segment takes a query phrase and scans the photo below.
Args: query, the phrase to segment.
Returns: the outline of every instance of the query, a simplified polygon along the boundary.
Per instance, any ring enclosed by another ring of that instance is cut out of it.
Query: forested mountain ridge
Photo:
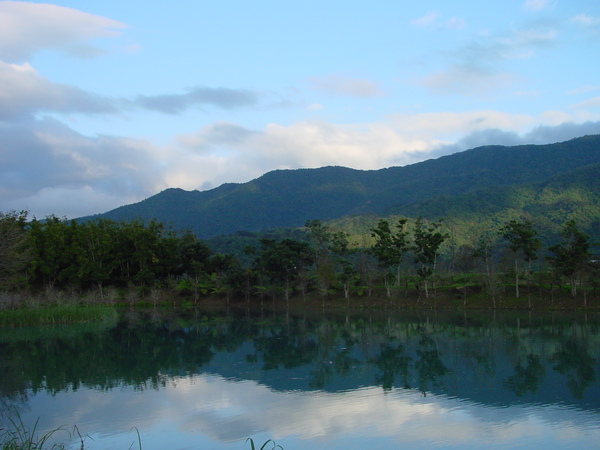
[[[593,242],[600,242],[600,162],[579,168],[564,174],[560,174],[542,182],[489,187],[479,189],[455,196],[443,195],[403,207],[393,208],[391,212],[396,215],[411,217],[421,216],[431,220],[438,220],[442,217],[457,233],[459,242],[469,241],[468,236],[475,237],[487,230],[496,229],[511,220],[525,219],[531,221],[539,231],[545,243],[553,243],[557,240],[562,226],[567,220],[574,220],[591,235]]]
[[[547,193],[568,185],[597,183],[596,168],[585,171],[587,166],[600,163],[600,135],[591,135],[560,143],[546,145],[498,146],[485,146],[407,166],[368,171],[337,167],[273,171],[247,183],[234,184],[229,183],[207,191],[185,191],[181,189],[169,189],[138,203],[121,207],[103,214],[82,219],[101,217],[119,221],[138,218],[144,220],[156,219],[182,229],[189,229],[202,238],[234,233],[242,230],[255,231],[268,228],[302,226],[309,219],[328,220],[356,214],[373,213],[378,215],[423,213],[429,200],[431,210],[440,211],[434,202],[442,202],[450,206],[452,197],[461,196],[460,203],[471,195],[471,201],[479,203],[478,208],[498,208],[497,196],[504,195],[508,199],[520,198],[524,202],[521,208],[533,212],[545,205],[540,193],[527,199],[521,194],[516,197],[505,187],[548,183]],[[492,197],[486,200],[485,188]],[[568,197],[565,201],[567,206],[571,202]]]

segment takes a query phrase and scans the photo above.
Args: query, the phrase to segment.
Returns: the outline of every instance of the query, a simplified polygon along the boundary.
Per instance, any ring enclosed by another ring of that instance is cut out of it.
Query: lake
[[[321,312],[300,315],[246,310],[219,313],[198,310],[184,314],[158,310],[128,310],[113,322],[20,329],[0,329],[0,403],[3,425],[17,419],[41,433],[63,426],[53,437],[60,442],[72,442],[74,449],[80,447],[79,432],[87,449],[156,449],[249,449],[248,437],[259,447],[270,438],[286,450],[307,449],[477,448],[486,447],[600,448],[600,318],[598,314],[415,311],[407,312]],[[68,441],[75,426],[75,440]]]

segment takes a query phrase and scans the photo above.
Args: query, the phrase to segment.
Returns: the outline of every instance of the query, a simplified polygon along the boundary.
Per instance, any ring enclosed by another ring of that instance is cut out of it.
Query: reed
[[[0,449],[5,450],[43,450],[47,449],[56,450],[63,450],[69,448],[64,444],[51,442],[52,437],[57,433],[64,432],[68,434],[68,439],[71,440],[73,436],[70,432],[63,427],[59,427],[40,436],[36,435],[39,418],[31,429],[24,425],[19,414],[16,419],[10,419],[11,429],[0,429]],[[83,439],[80,446],[83,450]]]

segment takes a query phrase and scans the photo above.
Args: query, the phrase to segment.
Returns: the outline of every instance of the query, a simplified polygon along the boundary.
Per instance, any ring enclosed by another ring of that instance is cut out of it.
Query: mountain
[[[600,164],[595,163],[550,178],[542,182],[483,188],[455,196],[442,195],[407,206],[392,209],[394,214],[410,217],[422,216],[431,220],[445,219],[449,227],[453,227],[459,242],[469,242],[469,236],[476,236],[491,229],[496,229],[513,219],[519,220],[525,218],[531,221],[540,232],[542,240],[548,245],[556,242],[561,229],[567,220],[575,219],[579,226],[591,235],[592,242],[600,242]]]
[[[485,146],[407,166],[366,171],[339,167],[325,167],[317,169],[275,170],[249,182],[236,184],[229,183],[208,191],[185,191],[181,189],[168,189],[141,202],[121,207],[100,215],[83,218],[87,219],[100,217],[114,220],[153,219],[172,224],[177,228],[189,229],[202,238],[235,233],[243,230],[256,231],[269,228],[302,226],[309,219],[327,220],[352,215],[370,213],[381,215],[396,213],[406,214],[417,208],[424,208],[427,201],[448,203],[448,199],[469,194],[485,204],[485,188],[491,194],[508,187],[534,183],[558,182],[558,175],[566,175],[564,182],[576,182],[577,176],[568,173],[600,162],[600,135],[591,135],[560,143],[544,145],[500,146]],[[540,200],[530,196],[527,207],[535,209]]]

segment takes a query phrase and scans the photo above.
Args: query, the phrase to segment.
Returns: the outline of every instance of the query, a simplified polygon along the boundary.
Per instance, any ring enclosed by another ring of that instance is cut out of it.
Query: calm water
[[[299,316],[244,311],[228,315],[198,312],[178,317],[173,312],[127,311],[118,323],[0,331],[0,405],[5,426],[9,415],[19,414],[24,423],[32,426],[39,417],[39,432],[76,424],[87,449],[138,449],[137,430],[144,449],[248,449],[245,439],[251,437],[259,445],[271,438],[286,449],[311,449],[476,448],[487,447],[600,448],[600,320],[598,315],[584,315],[484,313],[474,314],[431,312],[403,314],[323,314]],[[67,432],[56,433],[59,442],[69,441]]]

